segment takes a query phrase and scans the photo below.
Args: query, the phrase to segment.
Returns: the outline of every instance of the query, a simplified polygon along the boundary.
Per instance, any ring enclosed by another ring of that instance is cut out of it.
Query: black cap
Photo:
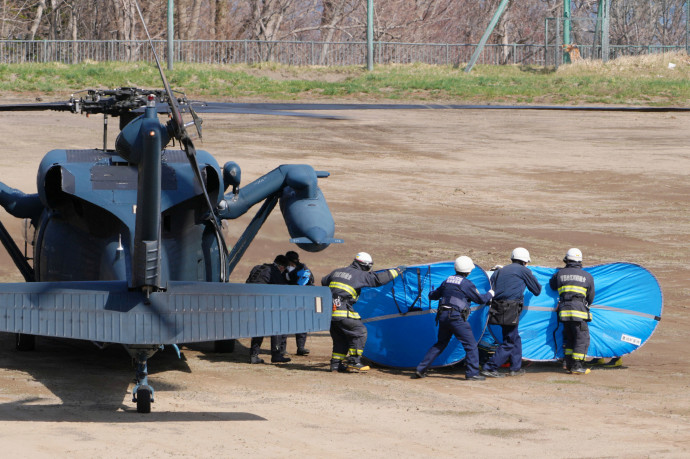
[[[291,262],[296,264],[300,262],[298,253],[294,251],[288,251],[287,253],[286,251],[285,257]]]
[[[279,255],[274,259],[274,263],[278,265],[286,267],[287,265],[288,267],[289,262],[288,258],[284,255]]]

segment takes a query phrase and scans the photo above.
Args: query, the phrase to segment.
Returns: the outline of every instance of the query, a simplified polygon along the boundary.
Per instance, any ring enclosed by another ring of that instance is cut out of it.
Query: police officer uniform
[[[363,287],[377,287],[392,281],[400,274],[401,268],[392,269],[376,272],[365,270],[366,266],[356,260],[349,266],[337,269],[321,279],[321,284],[331,289],[333,305],[330,332],[333,342],[333,348],[331,362],[331,371],[365,371],[370,368],[360,363],[367,337],[367,330],[360,317],[353,307],[357,300]],[[370,260],[369,254],[365,254]]]
[[[530,269],[524,265],[529,261],[529,253],[522,248],[528,258],[524,260],[512,259],[512,263],[494,271],[490,280],[495,296],[492,302],[492,306],[506,303],[518,308],[514,324],[500,324],[502,331],[502,342],[497,348],[494,355],[484,364],[481,375],[495,377],[503,376],[496,370],[510,359],[510,375],[516,376],[525,372],[521,369],[522,361],[522,349],[521,338],[518,331],[518,318],[524,302],[524,291],[526,287],[533,294],[537,296],[541,293],[542,287]]]
[[[567,371],[578,374],[585,374],[589,371],[585,369],[583,363],[586,357],[590,341],[588,322],[592,321],[592,315],[588,306],[594,301],[595,292],[593,276],[582,269],[582,262],[565,259],[566,266],[558,270],[550,280],[550,287],[559,293],[558,316],[559,321],[563,323],[563,338],[565,357],[565,366]]]
[[[447,346],[453,335],[460,341],[466,353],[466,380],[480,380],[485,379],[479,375],[479,359],[477,343],[467,319],[470,313],[470,302],[482,304],[489,303],[493,297],[492,293],[480,293],[473,282],[464,275],[458,274],[449,277],[436,289],[430,292],[428,296],[430,300],[439,300],[437,320],[439,326],[437,342],[431,347],[417,367],[415,375],[419,377],[424,377],[428,368]]]
[[[278,255],[272,264],[256,265],[251,271],[246,283],[273,284],[287,284],[279,265],[284,268],[287,264],[287,259],[282,255]],[[289,362],[291,359],[284,357],[280,349],[282,341],[286,339],[286,335],[270,336],[271,344],[271,359],[272,363],[282,363]],[[252,337],[250,348],[250,363],[265,363],[259,356],[260,349],[263,342],[264,337]]]

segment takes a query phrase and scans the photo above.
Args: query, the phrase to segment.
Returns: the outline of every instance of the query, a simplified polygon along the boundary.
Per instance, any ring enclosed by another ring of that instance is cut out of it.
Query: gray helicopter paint
[[[136,203],[136,168],[132,166],[132,172],[125,172],[130,166],[112,166],[123,160],[116,155],[110,155],[97,150],[53,150],[46,155],[40,164],[38,173],[39,193],[45,206],[49,201],[44,186],[47,174],[55,167],[60,167],[62,176],[62,191],[75,196],[109,211],[126,224],[133,227],[132,212],[132,205]],[[161,185],[166,192],[162,195],[161,208],[162,212],[198,194],[198,187],[187,163],[183,152],[179,151],[165,152],[163,156],[163,179]],[[207,152],[199,149],[197,156],[203,171],[208,174],[211,170],[215,172],[217,182],[222,183],[221,170],[214,158]],[[103,176],[104,170],[98,167],[112,167],[111,172],[119,176],[124,180],[118,185]],[[75,182],[74,177],[91,177],[91,180]],[[93,164],[97,158],[98,164]]]
[[[249,284],[169,282],[165,291],[151,293],[148,303],[142,293],[128,290],[126,281],[107,282],[45,282],[0,284],[0,331],[55,337],[134,345],[176,344],[307,332],[328,329],[331,318],[330,308],[323,308],[332,301],[328,287],[310,287]]]

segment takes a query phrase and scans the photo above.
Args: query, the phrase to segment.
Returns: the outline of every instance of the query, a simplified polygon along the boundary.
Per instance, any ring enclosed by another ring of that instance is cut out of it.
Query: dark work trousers
[[[295,336],[297,351],[305,348],[307,337],[307,333],[296,333]],[[287,341],[288,335],[282,335],[284,339],[282,341],[280,347],[281,355],[286,353],[287,347]]]
[[[471,377],[479,374],[479,360],[477,342],[472,332],[471,326],[463,319],[459,311],[452,309],[448,311],[442,310],[439,314],[439,326],[437,342],[429,349],[417,368],[417,372],[424,373],[432,363],[443,351],[447,346],[454,335],[463,346],[466,353],[466,377]]]
[[[298,350],[304,349],[306,345],[307,335],[307,333],[297,333],[299,334],[295,334],[296,344]]]
[[[270,337],[271,345],[271,353],[272,357],[282,355],[280,348],[281,343],[284,337],[286,338],[286,335],[278,335]],[[250,356],[258,356],[260,351],[261,346],[263,342],[264,337],[252,337],[251,340],[250,352]]]
[[[510,359],[510,371],[516,371],[520,370],[522,361],[522,348],[521,339],[519,334],[517,325],[501,325],[503,341],[497,348],[494,354],[488,362],[482,368],[487,371],[494,371],[505,363]]]
[[[342,318],[331,321],[330,332],[333,342],[333,359],[343,360],[349,350],[352,355],[352,360],[359,363],[367,337],[367,329],[360,319]]]
[[[571,357],[575,360],[584,360],[586,357],[590,342],[590,337],[588,323],[584,321],[567,321],[563,323],[563,337],[564,347],[568,356],[570,350],[572,350]]]

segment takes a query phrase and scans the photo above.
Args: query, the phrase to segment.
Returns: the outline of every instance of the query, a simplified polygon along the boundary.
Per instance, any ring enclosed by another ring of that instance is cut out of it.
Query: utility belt
[[[523,300],[492,300],[489,312],[489,324],[498,325],[518,325],[520,315],[523,308]]]
[[[454,309],[456,309],[452,306],[448,305],[440,305],[437,310],[436,319],[436,325],[438,325],[439,320],[439,316],[441,312],[449,312]],[[458,310],[463,320],[466,321],[470,314],[470,308],[468,307],[461,310]]]

